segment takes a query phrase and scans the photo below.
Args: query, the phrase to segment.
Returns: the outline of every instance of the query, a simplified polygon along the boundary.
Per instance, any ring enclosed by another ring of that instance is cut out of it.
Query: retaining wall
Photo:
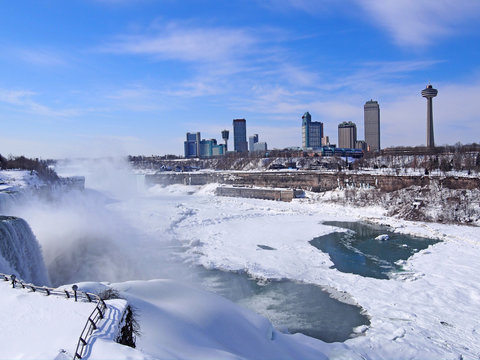
[[[248,198],[255,198],[260,199],[282,201],[287,202],[291,202],[295,195],[294,190],[288,189],[283,190],[277,189],[260,189],[256,188],[234,187],[226,187],[222,186],[215,189],[215,194],[219,196],[237,197]]]

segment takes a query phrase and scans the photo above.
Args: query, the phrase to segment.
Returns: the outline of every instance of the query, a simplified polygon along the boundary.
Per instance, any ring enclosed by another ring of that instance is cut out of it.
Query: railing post
[[[78,287],[77,285],[73,285],[72,288],[74,292],[74,297],[76,303],[77,301],[77,293]]]
[[[68,300],[70,297],[70,296],[67,290],[64,290],[66,294]]]
[[[100,304],[97,304],[97,311],[98,309],[100,319],[103,319],[104,317],[104,315],[100,307]]]

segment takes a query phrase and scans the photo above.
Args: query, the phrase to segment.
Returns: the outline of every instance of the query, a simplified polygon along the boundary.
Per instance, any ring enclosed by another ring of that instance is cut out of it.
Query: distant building
[[[338,125],[338,148],[354,148],[357,140],[356,124],[350,121],[351,122],[343,122]]]
[[[217,145],[213,145],[212,148],[212,156],[220,156],[225,155],[226,151],[227,148],[225,144],[219,144]]]
[[[252,152],[254,151],[254,144],[257,143],[258,143],[258,134],[254,134],[253,136],[249,136],[249,151]]]
[[[364,129],[365,141],[367,145],[369,151],[378,151],[381,149],[380,144],[380,112],[379,105],[377,101],[370,100],[365,103],[364,108]]]
[[[311,115],[307,111],[302,117],[302,146],[304,149],[311,148],[316,149],[314,148],[319,148],[322,146],[323,128],[323,122],[311,122]]]
[[[328,136],[323,136],[321,139],[321,143],[322,147],[324,146],[328,146],[330,145],[329,138]]]
[[[204,158],[213,156],[213,146],[215,146],[217,145],[217,141],[214,139],[212,139],[206,140],[205,139],[200,141],[200,153],[199,157]]]
[[[246,120],[244,119],[234,119],[233,121],[233,125],[234,147],[234,151],[237,152],[248,152],[248,144],[246,138]]]
[[[257,142],[253,144],[253,151],[256,152],[266,152],[267,150],[267,143],[265,142]]]
[[[185,158],[190,158],[199,157],[200,155],[200,132],[196,132],[198,133],[186,133],[186,140],[184,143],[184,152]]]
[[[361,140],[357,140],[355,143],[355,147],[353,148],[358,149],[365,151],[369,150],[367,148],[367,143],[365,141]]]

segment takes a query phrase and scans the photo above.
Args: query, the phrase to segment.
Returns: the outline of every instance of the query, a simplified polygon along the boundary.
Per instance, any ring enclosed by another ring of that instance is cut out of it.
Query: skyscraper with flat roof
[[[322,146],[323,128],[323,122],[315,122],[311,121],[311,116],[309,112],[306,112],[302,117],[302,147],[306,149],[309,148],[319,148]]]
[[[201,157],[200,156],[200,132],[195,132],[197,133],[186,133],[186,140],[184,143],[184,152],[185,158]]]
[[[365,141],[367,144],[367,149],[370,151],[378,151],[381,149],[380,144],[380,112],[379,105],[377,101],[370,100],[365,103],[364,108],[364,129]]]
[[[233,122],[233,127],[234,147],[234,151],[239,152],[248,152],[248,145],[246,135],[246,120],[244,119],[234,119]]]
[[[356,124],[350,121],[348,122],[343,122],[338,125],[338,148],[355,148],[355,146],[357,139]]]

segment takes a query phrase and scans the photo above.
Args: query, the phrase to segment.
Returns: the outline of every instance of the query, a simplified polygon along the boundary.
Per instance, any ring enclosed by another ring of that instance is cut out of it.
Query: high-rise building
[[[233,125],[234,147],[234,151],[237,152],[248,152],[248,144],[246,138],[246,120],[244,119],[234,119],[233,121]]]
[[[214,156],[218,156],[225,155],[226,151],[226,145],[224,144],[220,144],[216,145],[213,145],[212,148],[212,155]]]
[[[307,111],[302,117],[302,146],[304,149],[311,148],[316,149],[314,148],[319,148],[322,146],[323,128],[323,122],[311,122],[311,115]]]
[[[327,136],[323,136],[321,140],[321,145],[324,146],[330,146],[330,144],[329,137]]]
[[[433,117],[433,103],[432,99],[437,96],[438,90],[434,89],[430,83],[421,93],[423,97],[427,98],[427,146],[432,148],[435,146],[434,141]]]
[[[361,140],[357,140],[355,143],[355,149],[361,149],[361,150],[365,151],[369,150],[367,148],[367,143],[365,141]]]
[[[267,143],[265,142],[255,142],[253,146],[253,151],[256,152],[266,152],[267,150]]]
[[[254,134],[253,136],[249,136],[249,151],[251,152],[255,151],[254,148],[254,144],[257,143],[258,143],[258,134]]]
[[[185,158],[189,158],[198,157],[200,156],[200,132],[195,132],[197,133],[186,133],[186,140],[184,143],[184,150]]]
[[[367,147],[369,151],[380,151],[380,112],[379,105],[377,101],[370,100],[365,103],[364,108],[364,130],[365,140]]]
[[[338,148],[354,148],[357,140],[356,124],[350,121],[348,122],[343,122],[338,125]]]
[[[212,139],[206,140],[204,139],[200,141],[200,149],[199,156],[200,158],[204,158],[213,156],[213,146],[217,146],[217,142],[216,139]]]

